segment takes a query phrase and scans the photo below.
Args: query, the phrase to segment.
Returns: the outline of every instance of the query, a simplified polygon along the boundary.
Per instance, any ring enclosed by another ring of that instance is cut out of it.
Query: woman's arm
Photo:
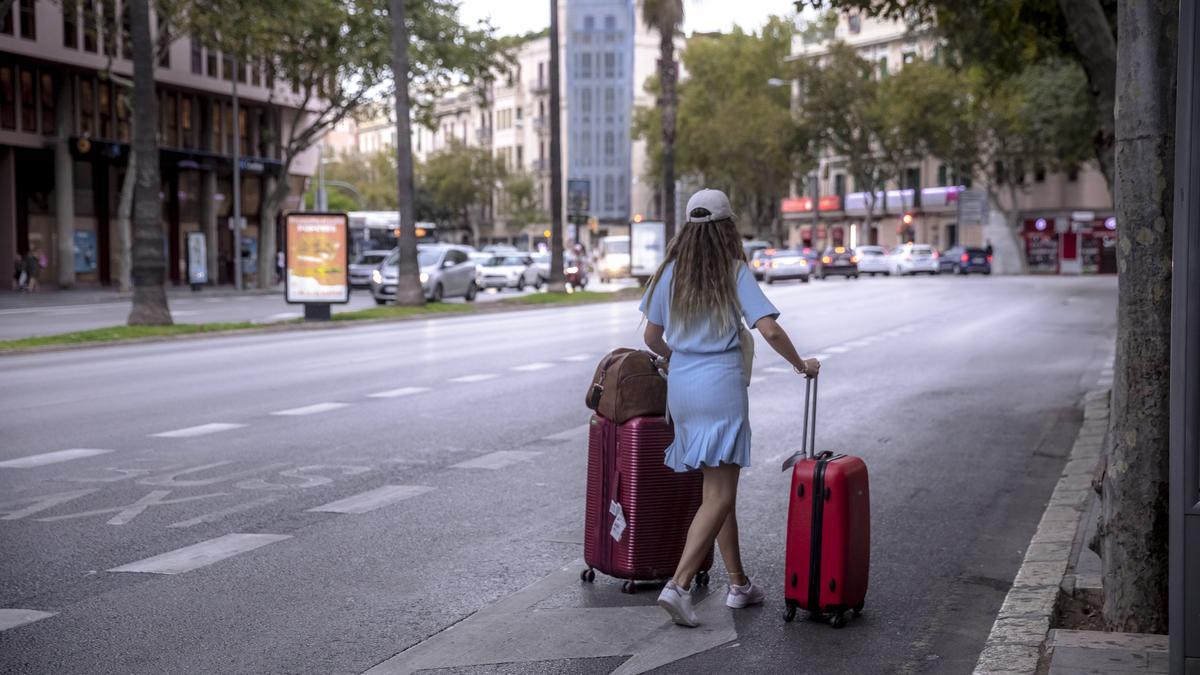
[[[655,323],[647,321],[646,327],[644,333],[644,339],[646,344],[652,351],[665,359],[670,359],[671,354],[671,350],[664,340],[664,327]]]
[[[815,359],[804,359],[800,357],[786,332],[777,322],[774,317],[767,316],[758,320],[754,326],[774,350],[792,365],[799,372],[810,377],[817,376],[821,364]]]

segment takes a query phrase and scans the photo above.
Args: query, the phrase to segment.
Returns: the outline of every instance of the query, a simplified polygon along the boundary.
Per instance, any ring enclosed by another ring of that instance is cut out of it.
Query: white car
[[[432,302],[441,302],[445,297],[460,296],[469,302],[474,300],[477,291],[476,280],[476,264],[469,259],[469,250],[459,245],[417,245],[419,279],[426,299]],[[383,305],[395,299],[397,290],[399,249],[395,249],[371,274],[371,291],[376,304]]]
[[[809,282],[812,271],[809,261],[800,250],[777,250],[774,255],[765,260],[762,273],[763,278],[768,285],[784,279],[798,279],[803,283]]]
[[[873,276],[877,274],[890,275],[892,266],[885,249],[880,246],[866,245],[855,249],[858,259],[858,267],[859,273]]]
[[[534,267],[538,272],[543,283],[548,281],[550,276],[551,254],[546,251],[541,253],[535,253],[531,255]]]
[[[925,244],[905,244],[898,247],[891,252],[889,259],[892,273],[899,275],[914,275],[920,273],[935,275],[939,273],[939,253],[929,245]]]
[[[497,255],[488,260],[480,262],[477,269],[477,283],[480,288],[513,288],[519,291],[523,290],[527,285],[539,290],[542,284],[542,277],[532,258],[527,255],[519,254],[513,255]]]

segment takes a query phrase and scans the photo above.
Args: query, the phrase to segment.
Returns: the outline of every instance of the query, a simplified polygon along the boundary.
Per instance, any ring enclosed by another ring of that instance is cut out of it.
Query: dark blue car
[[[986,275],[991,273],[992,256],[983,248],[956,246],[943,252],[939,260],[939,272],[944,273],[951,272],[964,275],[974,272],[982,273]]]

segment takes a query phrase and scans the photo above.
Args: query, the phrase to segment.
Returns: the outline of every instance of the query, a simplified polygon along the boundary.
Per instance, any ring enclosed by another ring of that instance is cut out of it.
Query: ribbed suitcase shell
[[[700,472],[676,473],[664,464],[664,452],[673,440],[673,427],[660,417],[638,417],[618,425],[598,415],[592,415],[589,432],[588,473],[584,552],[586,565],[614,577],[631,580],[659,580],[671,577],[681,556],[690,523],[702,500],[702,476]],[[609,535],[615,518],[608,509],[613,498],[621,505],[627,525],[618,542]],[[712,561],[711,551],[701,570],[708,571]]]
[[[824,485],[828,490],[824,500],[819,551],[819,601],[813,607],[809,597],[810,559],[812,548],[814,482],[819,459],[803,459],[794,464],[789,510],[786,550],[785,598],[805,610],[819,614],[836,613],[863,608],[868,584],[870,547],[870,503],[867,467],[860,458],[837,454],[825,461]]]

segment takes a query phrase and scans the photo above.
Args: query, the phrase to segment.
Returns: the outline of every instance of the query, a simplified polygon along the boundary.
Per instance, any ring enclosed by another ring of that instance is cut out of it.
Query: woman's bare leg
[[[731,584],[741,586],[750,582],[745,574],[740,553],[736,508],[730,511],[717,535],[717,541]]]
[[[692,579],[698,571],[735,504],[740,467],[732,464],[722,464],[718,467],[702,467],[703,477],[703,500],[689,528],[686,544],[674,577],[675,584],[683,588],[689,588]]]

